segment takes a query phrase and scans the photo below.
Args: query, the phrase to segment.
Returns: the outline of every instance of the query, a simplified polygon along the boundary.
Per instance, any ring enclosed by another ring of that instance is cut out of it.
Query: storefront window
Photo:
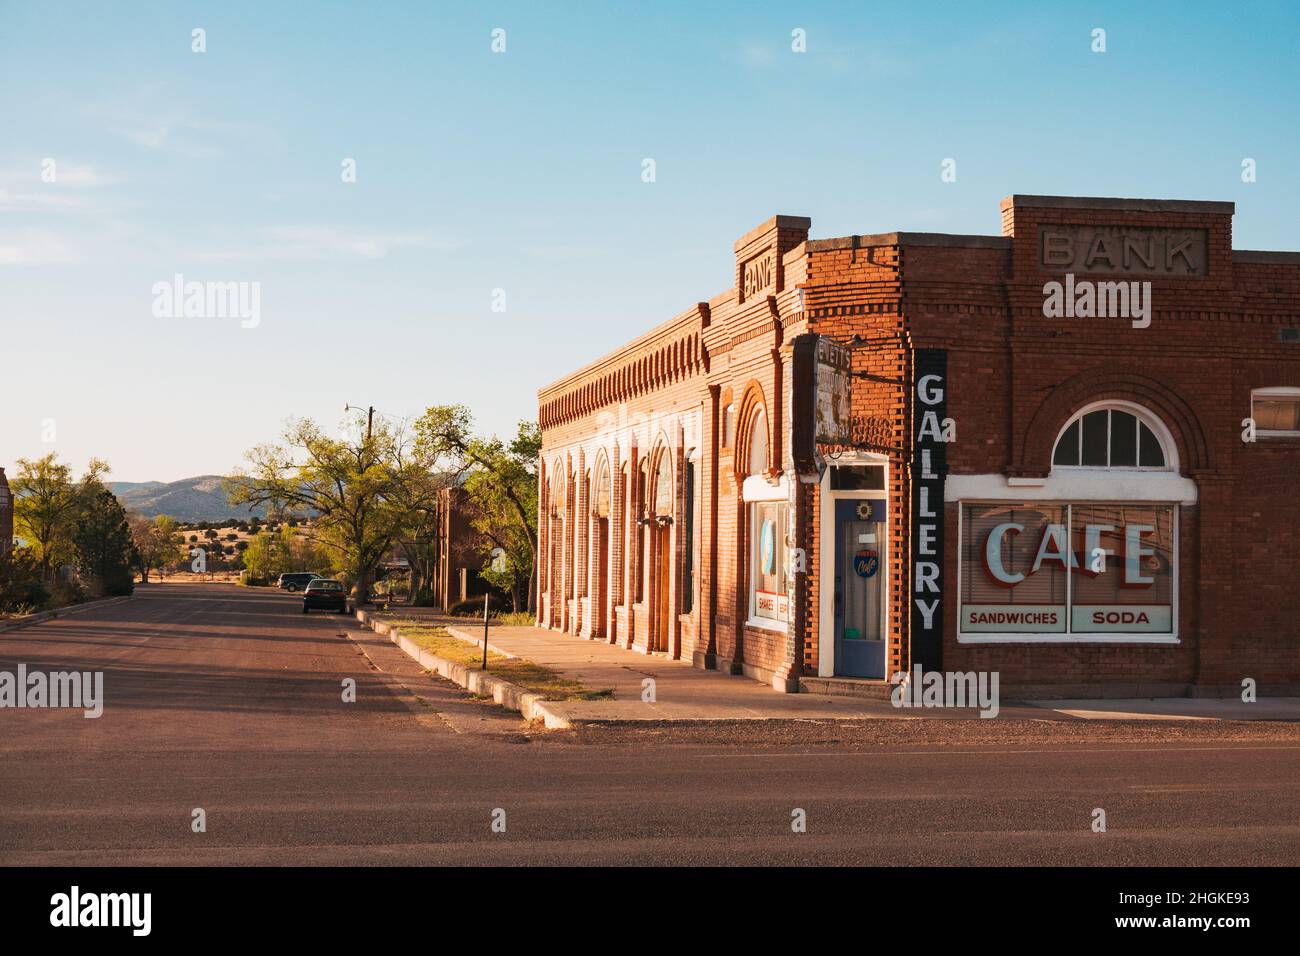
[[[1031,503],[966,504],[962,505],[960,565],[961,611],[959,630],[964,635],[1174,635],[1174,616],[1176,507],[1170,504],[1098,503]]]
[[[696,495],[695,462],[688,459],[685,464],[684,484],[685,488],[685,505],[682,526],[684,545],[682,580],[681,610],[684,615],[693,612],[693,600],[695,589],[696,509]]]
[[[787,592],[785,535],[788,505],[784,501],[754,502],[749,507],[750,544],[751,618],[783,624],[789,621],[789,600]]]
[[[1064,557],[1068,553],[1065,506],[1017,503],[968,505],[963,508],[961,570],[962,602],[961,630],[965,633],[1065,633],[1067,613],[1067,574]]]

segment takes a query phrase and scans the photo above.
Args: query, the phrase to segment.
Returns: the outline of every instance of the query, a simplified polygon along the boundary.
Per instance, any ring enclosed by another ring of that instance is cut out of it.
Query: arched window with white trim
[[[790,619],[786,552],[789,517],[789,485],[785,478],[773,479],[769,476],[771,461],[767,415],[760,406],[753,414],[747,434],[749,445],[747,451],[748,477],[742,482],[742,498],[746,505],[746,532],[748,557],[749,625],[768,629],[785,630]]]
[[[1176,449],[1164,424],[1140,406],[1125,402],[1107,402],[1086,407],[1074,415],[1059,434],[1052,456],[1053,468],[1115,468],[1162,471],[1176,470]]]
[[[1180,503],[1195,503],[1195,484],[1179,474],[1178,447],[1169,429],[1159,417],[1137,403],[1108,399],[1079,408],[1063,426],[1053,449],[1051,475],[1014,486],[1014,494],[972,495],[961,504],[958,641],[962,643],[1013,642],[1094,642],[1173,643],[1178,642],[1178,524]]]

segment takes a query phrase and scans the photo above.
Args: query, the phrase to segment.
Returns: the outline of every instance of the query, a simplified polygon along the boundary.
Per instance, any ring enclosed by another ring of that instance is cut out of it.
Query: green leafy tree
[[[263,531],[249,538],[243,553],[243,564],[250,578],[264,580],[268,580],[281,572],[279,566],[281,557],[271,533]]]
[[[425,458],[442,462],[447,471],[461,474],[464,486],[476,508],[470,524],[483,535],[488,545],[482,577],[511,594],[514,608],[536,609],[534,574],[537,552],[537,463],[540,450],[540,432],[535,422],[521,421],[513,439],[507,442],[495,436],[475,436],[471,411],[461,404],[430,407],[416,423],[417,440]]]
[[[44,581],[48,584],[53,580],[55,567],[75,560],[74,532],[85,494],[93,488],[102,487],[99,478],[109,470],[105,463],[97,459],[91,460],[81,481],[75,483],[69,466],[58,461],[54,452],[38,459],[17,459],[18,471],[11,485],[14,496],[15,532],[38,561]]]
[[[247,454],[250,467],[227,480],[227,494],[233,504],[266,505],[271,511],[316,513],[314,525],[317,541],[329,549],[336,565],[353,585],[358,599],[368,598],[376,567],[395,539],[405,516],[395,501],[402,476],[400,440],[382,420],[372,430],[359,427],[355,418],[346,436],[334,439],[308,419],[289,424],[280,444],[258,445]],[[249,551],[244,552],[245,567],[249,567]]]
[[[134,586],[133,569],[139,562],[126,513],[118,500],[107,487],[95,480],[83,488],[79,497],[80,504],[72,537],[77,568],[83,580],[89,582],[93,590],[103,595],[114,596],[131,594]]]
[[[137,555],[137,568],[141,575],[142,583],[147,583],[153,570],[161,571],[174,567],[189,555],[175,519],[167,515],[160,515],[151,520],[143,515],[133,514],[128,517]]]

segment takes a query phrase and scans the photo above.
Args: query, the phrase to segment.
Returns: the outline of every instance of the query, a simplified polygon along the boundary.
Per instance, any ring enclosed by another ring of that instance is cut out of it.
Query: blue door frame
[[[880,612],[884,594],[884,582],[888,580],[885,562],[884,520],[887,502],[880,498],[835,499],[834,516],[834,671],[836,676],[883,679],[885,675],[885,645]],[[874,535],[874,542],[850,540],[850,536]],[[846,609],[855,608],[854,621],[846,622]],[[869,591],[876,594],[876,604],[872,610],[868,597]],[[864,616],[860,611],[865,603],[870,612]]]

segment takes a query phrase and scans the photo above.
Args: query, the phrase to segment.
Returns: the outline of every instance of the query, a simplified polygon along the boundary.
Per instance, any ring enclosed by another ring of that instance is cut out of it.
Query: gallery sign
[[[912,585],[910,625],[911,662],[928,670],[940,670],[942,665],[944,517],[944,492],[946,477],[946,446],[956,438],[953,422],[947,415],[947,351],[939,349],[918,349],[914,352],[913,447],[911,470],[911,519]]]

